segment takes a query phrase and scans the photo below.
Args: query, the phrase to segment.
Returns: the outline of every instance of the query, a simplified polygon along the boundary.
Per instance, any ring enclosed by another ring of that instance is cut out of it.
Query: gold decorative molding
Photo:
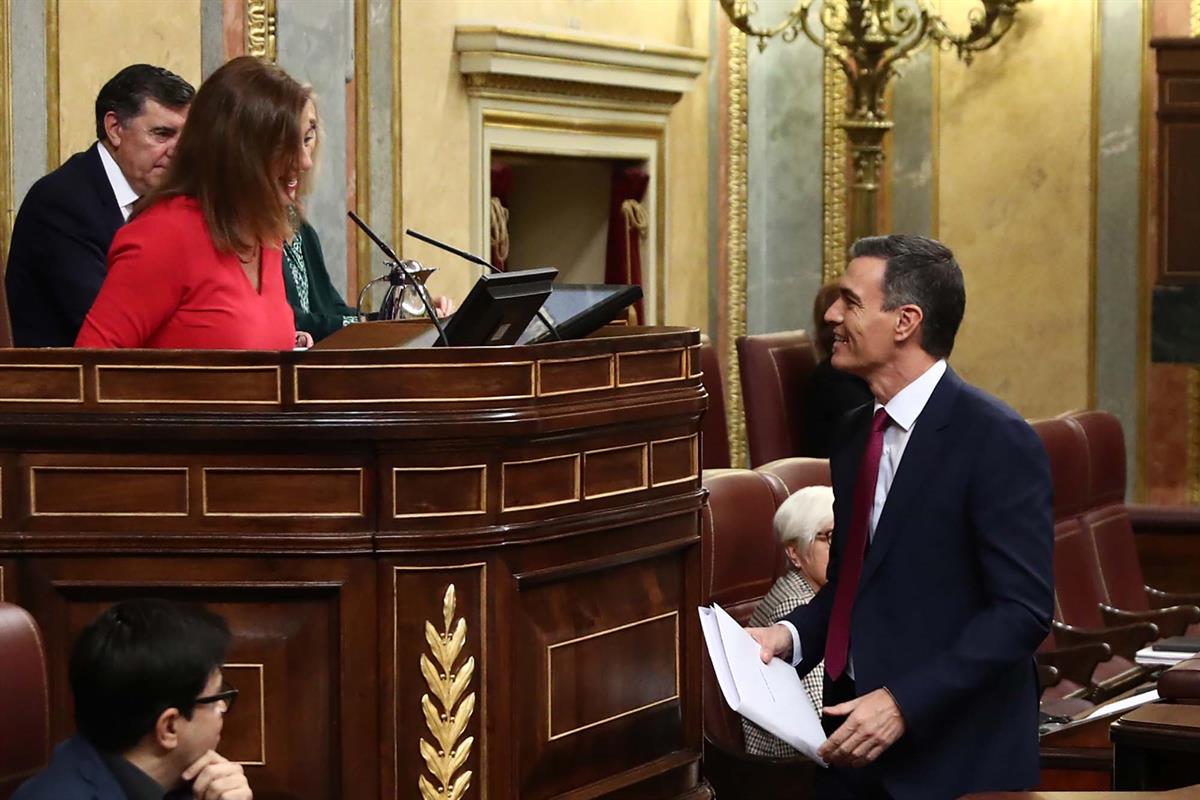
[[[248,669],[257,671],[259,726],[259,757],[255,760],[239,760],[235,762],[245,766],[267,766],[266,752],[267,725],[265,709],[265,665],[261,663],[227,663],[222,665],[222,673],[229,670]],[[240,682],[235,680],[234,685]],[[228,677],[227,673],[224,677]]]
[[[10,0],[0,0],[0,265],[7,262],[8,246],[15,214],[12,179],[12,108],[11,89],[12,85],[11,52]]]
[[[355,200],[356,212],[361,219],[370,220],[370,119],[368,19],[367,0],[354,0],[354,56],[355,108],[354,119],[355,155]],[[355,271],[359,291],[374,277],[371,265],[372,245],[367,236],[355,235],[353,239],[355,250]],[[398,3],[393,13],[399,13]]]
[[[5,569],[3,565],[0,565],[0,602],[5,602]]]
[[[746,332],[747,239],[748,86],[747,36],[731,26],[728,30],[727,49],[728,108],[726,118],[728,148],[727,221],[727,309],[725,350],[726,358],[725,390],[731,466],[741,466],[747,462],[747,449],[739,367],[736,340]]]
[[[245,0],[245,50],[248,55],[264,58],[273,63],[277,60],[277,23],[276,0]]]
[[[519,94],[521,100],[540,99],[545,102],[548,95],[605,100],[617,103],[640,103],[655,107],[671,105],[679,99],[679,93],[614,85],[580,83],[550,78],[494,73],[468,73],[465,77],[468,96],[486,96]]]
[[[1200,0],[1191,0],[1190,5],[1190,35],[1193,37],[1200,37]]]
[[[827,47],[823,60],[823,246],[822,283],[830,282],[840,275],[845,265],[848,243],[846,239],[846,179],[847,163],[846,131],[843,126],[847,100],[847,84],[838,60]],[[836,34],[826,32],[827,42]]]
[[[403,184],[402,121],[401,60],[401,26],[402,16],[399,2],[392,3],[391,16],[390,68],[391,72],[391,109],[390,130],[392,162],[391,188],[392,196],[393,224],[392,242],[403,254]]]
[[[47,110],[47,125],[46,129],[47,141],[47,170],[51,171],[60,166],[60,124],[59,115],[60,93],[59,52],[59,0],[45,0],[45,47],[46,69],[45,83]]]
[[[420,742],[420,751],[427,768],[438,784],[431,783],[424,774],[417,779],[422,800],[458,800],[466,795],[473,773],[469,770],[460,772],[469,759],[474,741],[473,736],[460,740],[474,712],[476,697],[474,692],[465,695],[474,674],[475,660],[469,656],[456,673],[453,668],[465,645],[467,626],[464,618],[459,618],[455,624],[456,598],[454,583],[447,587],[443,600],[443,630],[439,633],[430,621],[425,623],[425,638],[438,666],[424,653],[420,660],[420,669],[432,694],[440,706],[440,711],[428,694],[422,695],[421,704],[428,730],[437,743],[436,747],[422,738]]]
[[[1190,505],[1200,503],[1200,368],[1189,368],[1187,374],[1186,431],[1187,501]]]

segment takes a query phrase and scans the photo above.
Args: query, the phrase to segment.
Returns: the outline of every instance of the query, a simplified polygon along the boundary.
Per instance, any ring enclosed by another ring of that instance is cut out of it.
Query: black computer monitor
[[[556,284],[542,308],[543,314],[549,318],[563,340],[582,338],[611,322],[629,306],[643,298],[643,292],[641,286],[621,284]],[[518,344],[540,343],[556,339],[541,320],[534,317],[518,340]]]
[[[482,275],[465,299],[459,309],[444,326],[449,346],[489,346],[514,344],[527,328],[530,321],[551,294],[552,282],[559,272],[553,268],[534,269]]]

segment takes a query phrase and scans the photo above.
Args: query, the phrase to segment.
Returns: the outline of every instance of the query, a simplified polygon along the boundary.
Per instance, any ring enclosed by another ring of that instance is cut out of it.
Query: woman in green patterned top
[[[301,222],[293,239],[285,243],[283,249],[283,263],[284,283],[288,301],[294,312],[296,329],[309,332],[316,342],[345,326],[358,321],[357,311],[346,304],[332,282],[326,267],[320,242],[316,232],[307,222]]]

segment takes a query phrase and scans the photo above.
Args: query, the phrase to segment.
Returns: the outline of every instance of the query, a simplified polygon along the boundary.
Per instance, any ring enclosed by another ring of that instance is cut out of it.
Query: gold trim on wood
[[[293,395],[296,405],[315,404],[343,405],[348,404],[383,403],[430,403],[467,402],[489,400],[527,399],[535,397],[536,380],[535,369],[535,362],[530,361],[509,362],[453,363],[445,364],[396,364],[296,365],[293,369]],[[492,395],[444,398],[434,397],[385,398],[301,399],[299,388],[299,375],[301,370],[315,371],[322,370],[383,369],[403,370],[408,369],[477,369],[505,366],[526,366],[530,369],[529,380],[530,391],[524,394],[504,395]]]
[[[471,464],[469,465],[435,466],[427,467],[393,467],[392,471],[393,513],[393,519],[416,519],[421,518],[462,516],[487,514],[487,464]],[[424,472],[462,470],[473,470],[479,470],[480,496],[480,507],[476,509],[457,511],[444,511],[424,513],[409,513],[401,514],[396,511],[396,499],[398,495],[396,479],[397,473],[406,472]]]
[[[354,129],[355,155],[355,198],[356,212],[361,219],[370,220],[370,134],[369,49],[367,0],[354,0],[354,78],[355,100]],[[372,244],[368,238],[355,231],[353,235],[355,258],[355,271],[360,290],[372,277],[371,260]],[[398,3],[393,11],[398,12]]]
[[[7,263],[8,248],[15,212],[12,179],[12,92],[10,0],[0,0],[0,266]]]
[[[360,467],[287,467],[260,466],[256,467],[201,467],[201,485],[202,515],[207,517],[270,518],[345,518],[360,517],[364,515],[364,470]],[[244,473],[249,481],[255,476],[264,473],[312,473],[352,473],[357,475],[359,485],[357,510],[352,512],[306,512],[291,510],[272,512],[209,512],[208,477],[210,473]]]
[[[546,646],[547,692],[547,731],[548,741],[558,740],[678,699],[680,682],[679,656],[679,611],[671,611],[618,626]],[[674,617],[675,649],[675,689],[672,695],[608,717],[557,734],[553,734],[553,674],[551,657],[554,650],[581,642],[609,635],[635,627]]]
[[[501,464],[501,512],[521,511],[545,508],[579,502],[582,496],[581,453],[570,453],[566,454],[516,461],[506,461]],[[572,497],[535,504],[512,506],[506,505],[506,476],[508,467],[548,461],[573,459],[574,463],[573,475],[574,489]]]
[[[547,397],[596,391],[601,391],[614,388],[615,384],[615,359],[613,355],[601,355],[556,359],[541,359],[536,362],[535,383],[535,394],[539,397]],[[606,386],[590,386],[579,388],[554,391],[542,391],[542,368],[544,364],[559,364],[586,361],[600,361],[607,360],[609,378]]]
[[[249,55],[264,58],[273,63],[277,60],[277,21],[276,0],[245,0],[245,52]]]
[[[1200,368],[1188,368],[1187,375],[1186,431],[1187,502],[1194,505],[1200,502]]]
[[[424,774],[418,777],[418,786],[423,800],[457,800],[464,797],[470,785],[473,774],[470,770],[461,771],[470,757],[475,737],[462,738],[475,708],[476,696],[474,692],[467,693],[474,675],[475,661],[470,655],[455,673],[454,666],[462,652],[466,641],[467,627],[465,619],[460,617],[455,623],[456,597],[454,584],[449,584],[443,598],[443,628],[440,634],[428,620],[425,624],[425,640],[437,663],[437,667],[424,652],[420,659],[420,670],[438,705],[433,704],[429,694],[422,694],[421,705],[428,730],[437,743],[436,747],[422,738],[420,742],[420,753],[436,784],[430,782]]]
[[[649,447],[647,443],[639,443],[637,444],[611,447],[585,451],[583,455],[583,463],[584,477],[582,490],[583,494],[583,499],[588,500],[610,497],[650,489],[649,480],[650,471],[649,464]],[[640,481],[638,485],[626,488],[592,494],[586,492],[587,462],[588,456],[621,450],[631,450],[640,448],[641,464],[641,470]]]
[[[1189,24],[1190,35],[1193,37],[1200,37],[1200,0],[1191,0],[1190,5]]]
[[[241,669],[258,669],[259,696],[260,734],[260,751],[261,759],[257,761],[238,761],[237,763],[247,766],[267,766],[265,699],[266,700],[264,675],[265,671],[264,663],[228,663],[222,665],[222,671],[228,668]]]
[[[836,57],[831,54],[830,46],[836,45],[836,33],[827,31],[825,35],[826,47],[823,62],[823,247],[822,282],[826,283],[836,279],[844,269],[847,249],[846,216],[846,179],[847,163],[846,131],[842,126],[845,115],[847,99],[847,86],[844,74]],[[826,8],[834,9],[840,3],[827,1]]]
[[[190,473],[187,467],[114,466],[60,465],[33,465],[28,468],[28,492],[30,513],[30,517],[187,517],[190,513]],[[36,505],[37,492],[36,487],[38,473],[54,471],[93,472],[168,472],[181,473],[184,480],[183,491],[184,511],[156,512],[136,511],[102,512],[87,511],[79,512],[38,512]]]
[[[725,390],[731,466],[741,466],[747,462],[747,446],[736,339],[746,333],[747,239],[748,86],[747,37],[735,28],[729,25],[728,34],[727,75],[729,96],[726,123],[728,133],[727,240],[727,293],[725,359]]]
[[[159,404],[178,404],[201,405],[207,404],[280,405],[282,401],[281,387],[282,381],[282,370],[281,366],[209,365],[149,365],[127,364],[97,364],[95,368],[95,396],[97,404],[121,404],[145,402]],[[197,399],[193,398],[173,399],[165,399],[154,397],[141,397],[108,399],[103,396],[101,379],[104,371],[119,371],[136,372],[195,371],[218,372],[238,371],[243,372],[257,371],[265,373],[274,372],[275,384],[275,399]]]
[[[442,571],[449,572],[465,569],[479,569],[480,575],[479,595],[481,692],[481,736],[486,737],[488,728],[488,712],[486,675],[488,653],[487,600],[487,562],[470,562],[465,564],[422,566],[398,566],[392,568],[392,649],[392,675],[398,679],[399,673],[399,599],[398,588],[398,575],[403,572],[421,572]],[[399,751],[400,733],[397,714],[398,706],[397,699],[393,696],[392,706],[393,754],[392,758],[393,774],[393,784],[398,797],[402,796],[399,784]],[[480,751],[483,778],[480,785],[480,794],[483,800],[487,799],[488,755],[486,746],[481,746]]]
[[[78,397],[47,398],[43,397],[31,398],[0,397],[0,403],[84,403],[84,370],[83,365],[4,363],[0,365],[0,371],[8,369],[28,369],[76,371],[78,378]]]
[[[45,43],[46,73],[45,80],[47,111],[47,125],[46,129],[47,143],[47,170],[52,171],[60,165],[60,83],[59,42],[59,0],[45,0]]]
[[[700,471],[698,449],[698,434],[658,440],[651,441],[650,477],[651,487],[656,488],[695,480],[700,477]],[[654,480],[654,467],[653,450],[654,446],[666,444],[683,440],[690,440],[690,462],[689,475],[684,477],[660,482]]]
[[[0,565],[0,602],[6,602],[5,597],[5,569],[3,565]]]

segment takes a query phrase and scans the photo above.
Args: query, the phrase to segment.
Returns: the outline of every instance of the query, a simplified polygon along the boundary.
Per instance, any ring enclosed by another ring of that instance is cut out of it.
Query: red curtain
[[[512,189],[513,179],[511,167],[502,161],[493,158],[491,165],[491,197],[489,206],[491,218],[491,239],[490,260],[493,266],[501,270],[505,270],[509,249],[508,226],[508,204]]]
[[[645,234],[645,216],[641,204],[648,186],[649,174],[640,166],[614,165],[612,177],[609,226],[606,259],[605,282],[613,284],[631,284],[642,285],[641,256],[641,241]],[[634,308],[635,317],[633,324],[641,324],[644,320],[643,303],[639,300]]]

